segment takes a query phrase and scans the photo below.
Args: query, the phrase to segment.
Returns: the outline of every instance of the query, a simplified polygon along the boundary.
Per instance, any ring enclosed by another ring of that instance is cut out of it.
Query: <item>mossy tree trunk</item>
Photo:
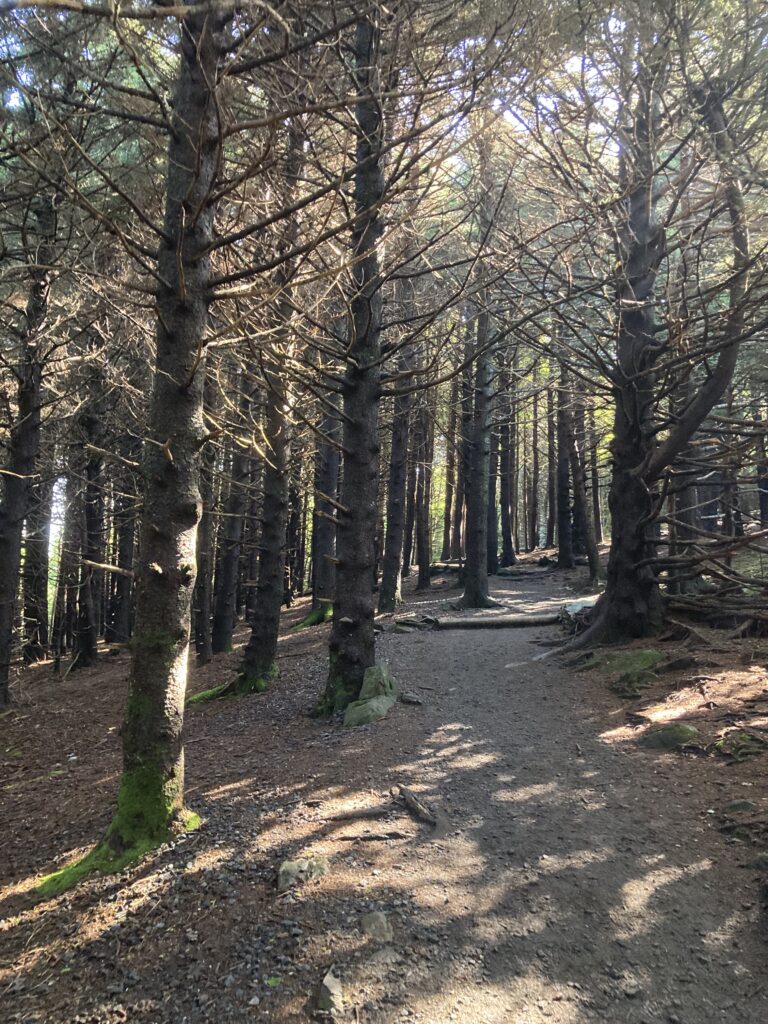
[[[354,293],[351,303],[351,334],[342,388],[343,404],[343,461],[336,592],[329,649],[329,675],[322,707],[327,711],[340,710],[359,696],[365,670],[375,662],[373,575],[377,521],[377,488],[379,455],[378,412],[380,397],[380,372],[382,301],[378,250],[382,236],[381,205],[385,189],[382,170],[383,122],[378,76],[379,32],[378,11],[357,21],[354,43],[357,141],[355,181],[355,218],[352,234]]]
[[[158,259],[156,358],[143,467],[144,494],[139,561],[136,570],[136,609],[129,697],[123,733],[123,768],[116,813],[105,839],[110,860],[118,864],[165,840],[174,827],[188,819],[184,807],[184,757],[182,736],[192,597],[196,574],[196,537],[201,508],[199,485],[200,453],[204,443],[203,400],[205,369],[204,348],[210,298],[210,260],[207,252],[213,239],[214,187],[220,159],[221,134],[215,93],[226,15],[195,10],[180,27],[180,63],[173,104],[173,123],[169,146],[165,219]]]

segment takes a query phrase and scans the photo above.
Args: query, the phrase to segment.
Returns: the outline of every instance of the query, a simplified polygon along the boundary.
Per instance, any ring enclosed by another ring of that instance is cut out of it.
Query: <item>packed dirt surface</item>
[[[121,762],[118,732],[129,655],[104,656],[100,667],[56,683],[44,667],[26,673],[15,711],[0,722],[3,755],[0,959],[2,1021],[34,1024],[123,1021],[168,1024],[317,1020],[319,986],[331,968],[338,1018],[367,1024],[473,1022],[488,1024],[657,1024],[764,1024],[768,1017],[762,884],[768,873],[754,865],[765,839],[764,754],[744,760],[713,754],[709,740],[682,753],[645,749],[637,741],[675,702],[686,714],[718,717],[718,685],[728,689],[728,713],[738,719],[740,690],[726,681],[730,648],[708,650],[710,683],[671,678],[656,682],[641,707],[609,693],[605,672],[577,672],[545,643],[562,635],[560,628],[382,632],[377,650],[413,703],[398,703],[385,720],[352,731],[308,715],[323,685],[327,626],[290,634],[280,641],[282,677],[267,694],[190,706],[187,727],[188,802],[205,817],[203,827],[118,877],[92,878],[68,895],[42,901],[34,895],[34,882],[96,841],[108,822]],[[548,611],[573,598],[578,576],[530,570],[492,585],[502,611]],[[278,895],[275,879],[281,861],[309,855],[327,858],[327,873]],[[409,595],[408,614],[447,615],[457,594],[447,577],[425,595]],[[755,709],[768,684],[764,652],[754,647],[738,670]],[[223,682],[237,665],[237,651],[192,674],[193,692]],[[396,795],[399,785],[409,787],[437,818],[434,826],[415,817]],[[286,615],[286,628],[307,612],[304,603]],[[659,648],[679,657],[681,644],[669,638]],[[742,814],[746,831],[727,827]]]

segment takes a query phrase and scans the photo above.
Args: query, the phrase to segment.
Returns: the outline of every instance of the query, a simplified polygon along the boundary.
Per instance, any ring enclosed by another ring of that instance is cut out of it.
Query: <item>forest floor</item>
[[[655,643],[673,665],[632,701],[609,692],[616,673],[576,670],[546,646],[560,628],[383,632],[377,649],[402,687],[424,703],[398,704],[384,721],[352,731],[308,715],[324,683],[327,625],[291,634],[286,629],[307,611],[303,602],[286,613],[279,681],[263,695],[190,706],[187,723],[188,801],[205,818],[202,827],[117,877],[91,878],[67,895],[40,901],[34,882],[96,841],[108,822],[121,764],[118,731],[125,694],[128,652],[105,655],[99,667],[56,681],[45,666],[27,671],[15,691],[16,707],[0,721],[2,828],[0,839],[0,1012],[3,1022],[187,1024],[317,1020],[317,987],[331,967],[343,985],[345,1019],[363,1024],[478,1022],[485,1024],[581,1024],[595,1020],[624,1024],[765,1024],[768,1014],[763,879],[755,857],[768,849],[767,756],[732,743],[719,755],[712,746],[724,730],[759,738],[768,713],[768,648],[708,631]],[[492,580],[505,611],[557,610],[579,590],[579,573],[542,573],[532,565],[517,578]],[[655,722],[682,718],[698,725],[701,737],[682,754],[646,749],[638,741]],[[327,857],[329,873],[278,896],[274,878],[282,860],[310,853]],[[409,595],[405,614],[443,614],[458,593],[446,577],[427,594]],[[237,650],[192,673],[192,692],[223,682],[237,665]],[[437,811],[437,827],[416,820],[390,793],[402,783]],[[372,910],[387,915],[380,939],[365,934],[361,918]],[[337,817],[364,811],[381,817]]]

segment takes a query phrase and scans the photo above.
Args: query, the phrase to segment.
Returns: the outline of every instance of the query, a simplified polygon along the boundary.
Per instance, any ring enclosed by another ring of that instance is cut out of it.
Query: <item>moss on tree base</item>
[[[338,668],[338,659],[336,653],[330,655],[329,662],[329,673],[326,688],[316,707],[314,712],[317,717],[329,717],[337,712],[344,711],[348,705],[357,699],[359,695],[360,686],[355,686],[346,682]]]
[[[124,845],[119,826],[120,810],[104,839],[87,854],[73,863],[46,876],[38,883],[36,890],[39,895],[46,897],[56,896],[72,888],[91,874],[112,874],[120,872],[169,840],[172,836],[197,829],[203,821],[197,813],[183,809],[160,831],[140,837],[136,836],[128,847]]]
[[[311,610],[307,616],[291,628],[290,632],[294,633],[306,628],[323,624],[331,620],[333,615],[333,608],[331,602],[323,602],[317,607]]]
[[[187,706],[227,697],[246,696],[252,694],[266,692],[270,686],[279,676],[279,667],[275,663],[265,674],[253,675],[242,671],[232,680],[188,697],[185,702]]]

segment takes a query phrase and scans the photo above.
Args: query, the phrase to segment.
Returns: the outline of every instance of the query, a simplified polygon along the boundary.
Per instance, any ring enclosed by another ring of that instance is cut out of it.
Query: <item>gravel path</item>
[[[594,1021],[708,1024],[721,1020],[763,1024],[768,1019],[763,948],[755,932],[759,915],[754,882],[735,866],[732,852],[702,816],[702,789],[688,785],[674,755],[654,755],[601,740],[601,721],[585,699],[583,679],[565,672],[553,659],[505,668],[541,653],[529,640],[530,631],[509,630],[502,637],[455,632],[423,635],[417,642],[391,641],[389,653],[396,676],[444,683],[434,700],[428,729],[412,770],[463,827],[418,856],[414,882],[427,913],[448,918],[448,948],[475,952],[475,989],[441,971],[412,1004],[430,1024],[448,1020],[525,1023]]]

